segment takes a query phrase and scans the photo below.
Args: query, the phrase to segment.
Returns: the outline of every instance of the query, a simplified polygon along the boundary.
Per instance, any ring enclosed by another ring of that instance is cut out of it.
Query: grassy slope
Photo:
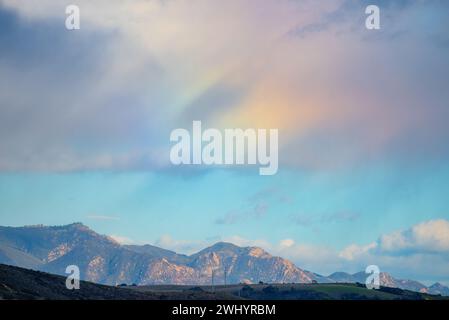
[[[356,284],[347,284],[340,283],[336,284],[276,284],[272,285],[264,284],[260,284],[248,286],[240,285],[216,286],[215,287],[207,286],[196,287],[188,286],[145,286],[133,288],[138,292],[159,293],[163,292],[170,295],[179,295],[186,292],[193,291],[215,292],[215,294],[222,294],[231,295],[238,299],[246,299],[265,300],[263,299],[276,300],[288,299],[295,300],[303,299],[310,300],[343,300],[347,299],[352,300],[395,300],[399,299],[404,300],[421,300],[446,299],[441,297],[393,288],[385,288],[383,287],[379,290],[370,290]]]

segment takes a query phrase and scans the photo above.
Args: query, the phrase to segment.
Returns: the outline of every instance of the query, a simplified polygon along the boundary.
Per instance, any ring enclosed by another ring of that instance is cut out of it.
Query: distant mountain
[[[418,292],[424,293],[435,294],[439,294],[449,296],[449,288],[437,283],[429,287],[417,281],[397,279],[393,278],[390,274],[385,272],[380,272],[380,285],[385,287],[396,288]],[[328,276],[328,278],[337,283],[365,283],[366,273],[362,271],[354,274],[350,274],[345,272],[336,272]]]
[[[344,272],[335,272],[328,276],[333,282],[340,283],[354,283],[358,282],[362,283],[365,281],[359,281],[359,279],[356,279],[356,274],[352,275],[348,273]]]
[[[321,279],[318,275],[302,270],[289,261],[281,258],[272,256],[260,248],[252,247],[242,248],[229,243],[218,243],[191,256],[182,255],[174,252],[149,245],[140,246],[132,245],[121,245],[109,237],[98,234],[82,224],[77,223],[65,226],[48,227],[40,225],[15,228],[11,227],[0,227],[0,263],[14,265],[63,275],[67,266],[74,264],[80,268],[82,279],[98,283],[113,285],[124,283],[144,285],[151,284],[210,284],[213,277],[215,284],[223,284],[225,280],[225,269],[227,283],[287,282],[309,283]]]
[[[338,272],[326,277],[301,269],[288,260],[273,256],[259,247],[240,247],[230,243],[219,242],[190,256],[180,254],[151,245],[121,245],[111,238],[97,233],[80,223],[75,223],[70,225],[48,227],[43,225],[20,227],[0,227],[0,263],[64,275],[67,265],[77,265],[80,269],[82,279],[102,284],[117,285],[122,283],[143,285],[162,284],[184,284],[197,285],[233,283],[310,283],[314,282],[323,283],[337,282],[352,283],[364,283],[366,276],[364,272],[353,274]],[[394,287],[426,293],[446,294],[449,289],[437,283],[428,288],[419,282],[395,279],[386,273],[381,273],[381,286]]]
[[[449,296],[449,288],[439,283],[435,283],[428,288],[428,293],[433,294],[439,294],[443,296]]]

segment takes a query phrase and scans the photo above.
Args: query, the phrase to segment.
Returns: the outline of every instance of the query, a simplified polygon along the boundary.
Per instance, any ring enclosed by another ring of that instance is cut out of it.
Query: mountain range
[[[0,305],[3,300],[159,300],[196,300],[292,300],[444,300],[449,301],[449,297],[445,297],[395,288],[381,287],[377,290],[370,290],[361,284],[336,283],[328,284],[289,284],[238,284],[222,286],[155,285],[145,286],[108,286],[84,281],[80,281],[80,290],[66,290],[66,277],[18,267],[0,264]]]
[[[191,255],[185,255],[150,245],[122,245],[110,237],[98,234],[80,222],[63,226],[45,226],[41,225],[20,227],[0,227],[0,263],[62,275],[65,275],[66,266],[77,265],[81,273],[81,279],[101,284],[112,285],[126,284],[149,285],[166,284],[195,285],[249,283],[364,283],[367,275],[363,272],[353,274],[338,272],[325,276],[301,269],[287,259],[273,256],[258,247],[240,247],[230,243],[220,242]],[[380,281],[382,286],[433,294],[449,295],[449,288],[437,283],[428,287],[416,281],[395,279],[389,273],[380,273]]]

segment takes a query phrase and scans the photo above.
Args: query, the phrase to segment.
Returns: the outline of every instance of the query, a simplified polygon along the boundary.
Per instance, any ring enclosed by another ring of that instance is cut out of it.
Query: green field
[[[243,299],[266,300],[399,300],[424,300],[447,299],[443,297],[393,288],[382,287],[377,290],[369,290],[364,285],[357,284],[334,283],[336,284],[265,284],[243,285],[213,286],[179,286],[173,285],[132,287],[131,289],[144,293],[158,294],[168,298],[187,299],[205,298],[208,299],[215,297],[218,299]]]

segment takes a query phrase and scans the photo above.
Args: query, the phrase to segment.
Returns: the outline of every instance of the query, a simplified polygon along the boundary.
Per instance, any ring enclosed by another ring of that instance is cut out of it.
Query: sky
[[[449,5],[448,1],[254,0],[247,1],[175,0],[155,1],[79,0],[81,30],[65,30],[65,1],[0,0],[0,225],[20,226],[34,224],[57,225],[80,222],[123,243],[151,244],[189,254],[221,240],[244,246],[256,245],[292,261],[300,267],[324,274],[336,271],[358,272],[373,264],[397,277],[449,284],[449,128],[446,123],[449,118]],[[279,130],[279,170],[274,176],[259,176],[258,166],[175,166],[170,163],[170,132],[177,128],[191,129],[193,120],[201,120],[204,128],[274,128]],[[365,7],[372,3],[380,7],[381,30],[365,29]]]

